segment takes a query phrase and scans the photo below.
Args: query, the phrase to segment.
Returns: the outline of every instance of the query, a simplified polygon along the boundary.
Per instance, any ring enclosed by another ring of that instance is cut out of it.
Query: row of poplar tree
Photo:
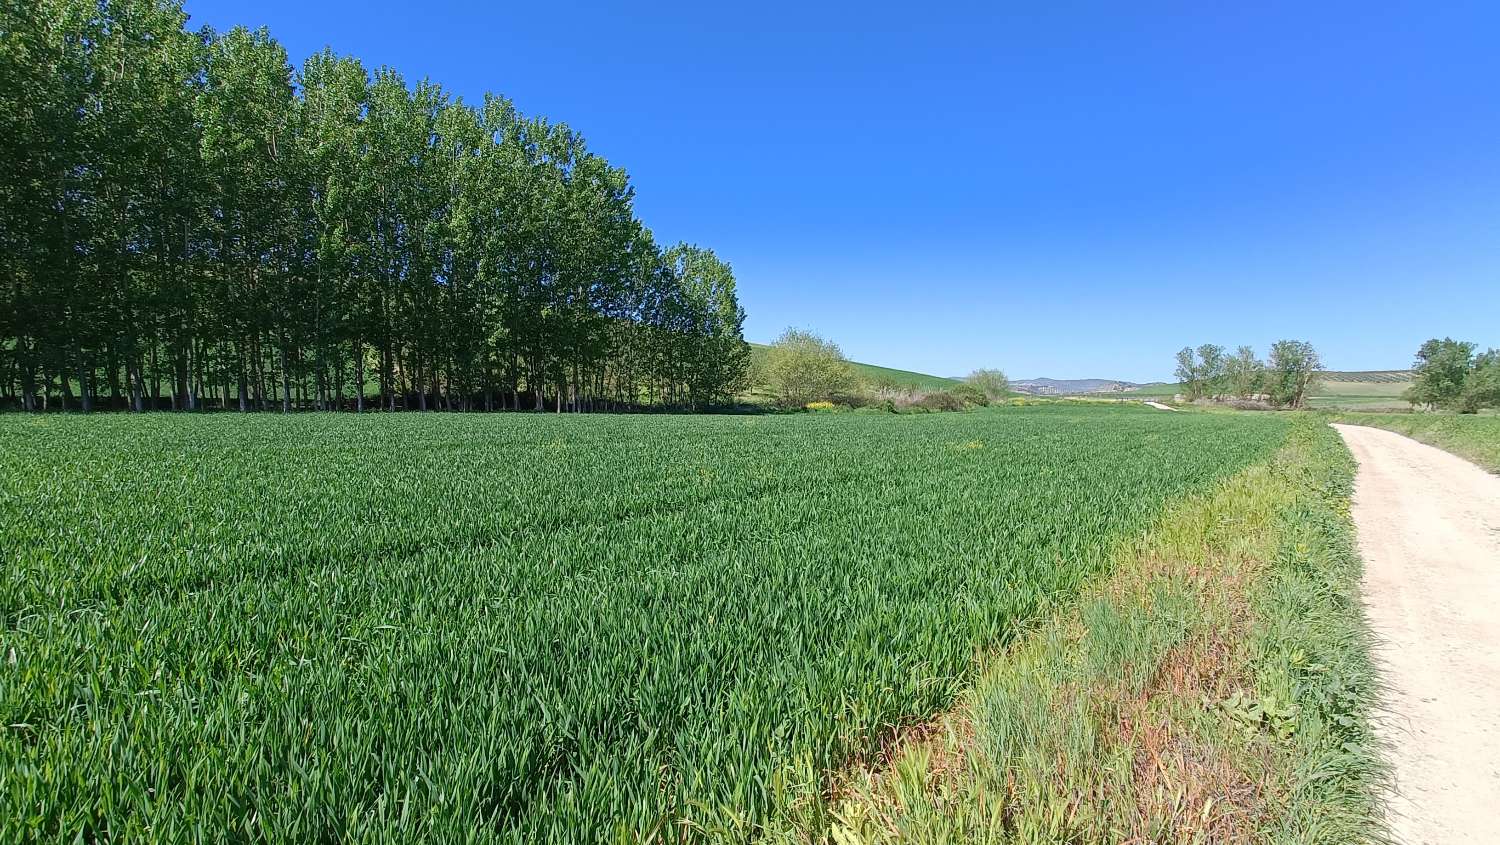
[[[485,409],[611,410],[647,407],[700,408],[730,399],[743,381],[749,357],[732,272],[711,251],[683,244],[662,250],[634,214],[631,183],[566,126],[523,116],[503,97],[489,96],[476,108],[424,81],[410,87],[393,69],[368,72],[358,60],[323,51],[294,71],[283,48],[266,31],[190,32],[180,3],[157,0],[34,0],[0,5],[0,263],[0,379],[5,399],[24,408]]]

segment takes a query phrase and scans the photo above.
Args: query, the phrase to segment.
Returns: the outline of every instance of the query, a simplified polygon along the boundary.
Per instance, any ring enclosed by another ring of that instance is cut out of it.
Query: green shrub
[[[950,391],[933,391],[922,396],[917,403],[917,407],[930,411],[961,411],[966,407],[963,400]]]
[[[960,383],[946,391],[966,404],[983,407],[990,405],[990,396],[985,390],[974,384],[968,383]]]

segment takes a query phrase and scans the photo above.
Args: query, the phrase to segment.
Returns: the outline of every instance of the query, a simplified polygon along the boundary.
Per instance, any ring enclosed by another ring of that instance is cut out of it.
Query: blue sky
[[[584,132],[592,148],[632,174],[639,213],[663,243],[685,240],[715,249],[737,272],[750,340],[768,341],[788,325],[812,328],[837,341],[856,360],[949,375],[994,365],[1014,376],[1167,378],[1176,348],[1202,342],[1265,347],[1282,336],[1311,340],[1333,369],[1404,368],[1423,338],[1445,335],[1500,345],[1500,3],[1058,3],[958,5],[934,3],[550,4],[186,0],[193,26],[267,25],[297,62],[323,46],[438,83],[472,103],[487,89]]]

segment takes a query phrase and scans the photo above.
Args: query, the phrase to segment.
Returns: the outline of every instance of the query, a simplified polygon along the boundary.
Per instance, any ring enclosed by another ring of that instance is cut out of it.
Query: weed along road
[[[1389,689],[1379,727],[1389,746],[1397,793],[1390,806],[1395,840],[1405,843],[1500,842],[1500,478],[1448,453],[1383,429],[1335,424],[1359,464],[1352,512],[1366,566],[1365,602],[1380,643],[1377,654]]]

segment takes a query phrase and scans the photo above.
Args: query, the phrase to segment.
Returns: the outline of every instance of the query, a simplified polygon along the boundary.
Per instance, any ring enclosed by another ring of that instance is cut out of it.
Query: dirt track
[[[1398,843],[1500,843],[1500,478],[1448,453],[1385,430],[1335,424],[1359,463],[1353,510],[1366,569],[1365,598],[1372,626],[1382,641],[1376,653],[1389,689],[1379,728],[1389,745],[1397,792],[1390,804],[1392,829]]]

